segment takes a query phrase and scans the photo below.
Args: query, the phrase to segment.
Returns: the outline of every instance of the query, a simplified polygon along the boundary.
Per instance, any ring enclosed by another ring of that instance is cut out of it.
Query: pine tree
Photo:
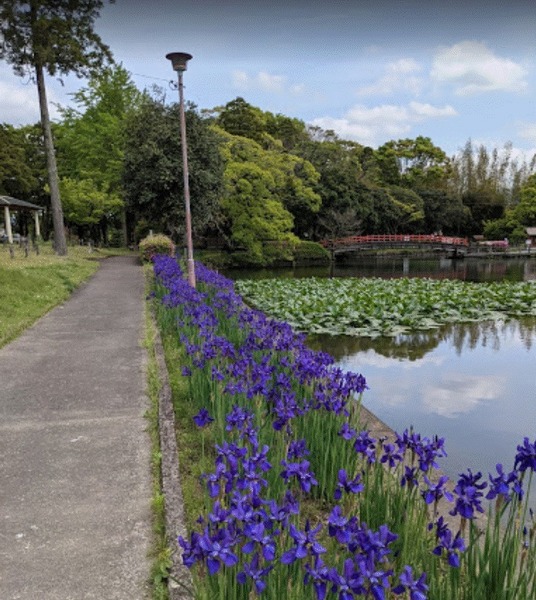
[[[100,0],[0,0],[0,33],[2,41],[0,48],[0,58],[11,64],[15,73],[20,76],[31,76],[37,85],[49,180],[54,232],[54,247],[57,255],[66,255],[67,248],[63,222],[63,214],[59,190],[57,168],[45,87],[45,71],[51,76],[61,76],[73,72],[80,77],[87,76],[107,62],[112,62],[112,57],[109,49],[94,31],[94,23],[104,3]]]

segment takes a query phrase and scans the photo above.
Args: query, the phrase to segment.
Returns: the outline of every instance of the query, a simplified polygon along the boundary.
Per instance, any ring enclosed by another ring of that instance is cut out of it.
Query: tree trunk
[[[63,218],[63,214],[59,190],[59,186],[57,169],[54,146],[52,136],[45,86],[43,67],[36,64],[36,78],[38,90],[41,119],[41,123],[44,137],[45,149],[50,190],[54,233],[54,248],[57,255],[64,256],[67,254],[67,246]]]
[[[121,214],[121,225],[123,241],[123,246],[128,249],[129,242],[128,238],[127,217],[126,207],[125,205],[122,209]]]

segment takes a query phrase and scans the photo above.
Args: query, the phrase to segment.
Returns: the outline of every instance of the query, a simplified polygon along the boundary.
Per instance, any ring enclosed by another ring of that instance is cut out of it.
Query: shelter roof
[[[526,231],[527,235],[532,236],[536,236],[536,227],[526,227]]]
[[[9,208],[20,210],[27,210],[32,211],[43,210],[43,207],[21,200],[8,196],[0,195],[0,207],[5,206]]]

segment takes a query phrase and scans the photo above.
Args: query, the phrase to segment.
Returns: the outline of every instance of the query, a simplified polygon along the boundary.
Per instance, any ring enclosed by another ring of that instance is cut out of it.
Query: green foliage
[[[94,30],[94,23],[103,4],[102,0],[32,0],[28,2],[21,0],[2,0],[0,4],[0,58],[11,64],[15,73],[20,76],[30,75],[37,84],[47,165],[54,232],[55,251],[60,255],[66,255],[67,249],[58,179],[55,152],[47,103],[44,71],[53,76],[73,72],[80,76],[88,75],[112,60],[111,53]]]
[[[252,262],[259,264],[292,257],[292,252],[286,250],[288,244],[294,245],[298,240],[293,232],[295,220],[302,216],[316,213],[320,207],[320,198],[313,188],[318,178],[317,172],[309,162],[298,157],[273,150],[267,150],[255,141],[219,130],[225,141],[222,147],[222,154],[225,164],[224,178],[225,186],[221,204],[234,248],[244,250],[250,254]],[[273,243],[283,243],[283,246],[274,246]]]
[[[517,244],[523,242],[526,237],[526,226],[536,226],[536,175],[530,175],[520,190],[518,204],[514,207],[506,210],[503,217],[489,220],[484,222],[484,234],[487,239],[499,239],[508,238],[511,243]]]
[[[103,62],[112,61],[110,50],[94,31],[94,24],[104,3],[100,0],[19,0],[1,0],[0,5],[0,23],[2,42],[0,49],[0,58],[11,64],[16,74],[22,76],[26,76],[28,67],[41,66],[51,75],[63,75],[73,72],[80,76],[86,76],[102,67]]]
[[[103,70],[89,80],[88,85],[72,95],[76,107],[60,108],[61,122],[56,129],[56,146],[58,150],[60,176],[69,178],[90,179],[102,191],[112,193],[121,193],[121,181],[128,116],[141,102],[142,95],[131,81],[129,73],[121,66],[114,66]]]
[[[10,125],[4,124],[0,126],[0,193],[18,198],[22,198],[26,197],[36,185],[37,182],[32,171],[27,161],[27,155],[25,148],[24,129],[17,129]]]
[[[316,242],[308,241],[300,241],[294,250],[294,260],[297,262],[305,262],[309,261],[326,263],[330,261],[330,253],[322,246]]]
[[[377,157],[382,173],[384,182],[393,185],[400,185],[414,189],[429,189],[442,187],[449,170],[449,159],[442,149],[434,145],[429,137],[418,136],[414,139],[400,139],[396,141],[389,141],[377,150]]]
[[[154,255],[161,254],[173,256],[175,251],[175,246],[170,238],[162,234],[153,234],[155,235],[150,235],[143,239],[139,243],[139,249],[142,260],[146,262],[151,260]]]
[[[145,96],[139,107],[130,114],[127,122],[126,141],[122,177],[129,218],[133,226],[144,219],[151,229],[162,231],[176,240],[182,239],[185,229],[183,172],[180,132],[179,109],[178,104],[167,106],[155,99]],[[192,224],[194,241],[208,232],[217,231],[221,221],[219,204],[223,183],[223,165],[219,150],[220,138],[199,115],[191,105],[186,112],[186,120]]]
[[[129,74],[121,65],[104,70],[90,79],[87,86],[72,95],[77,108],[60,108],[62,120],[56,129],[59,169],[63,181],[61,186],[65,217],[68,223],[78,225],[79,235],[84,233],[89,225],[100,225],[92,228],[91,235],[95,235],[96,231],[105,231],[108,224],[116,227],[115,231],[121,227],[121,216],[124,209],[122,183],[124,152],[128,116],[139,105],[142,96],[130,79]],[[81,186],[92,190],[85,198],[86,204],[96,204],[89,210],[92,218],[86,219],[87,211],[82,211],[82,219],[78,209],[73,210],[71,195],[64,197],[65,180],[79,180]]]
[[[63,201],[64,215],[67,221],[79,225],[95,225],[101,222],[104,217],[112,215],[120,210],[123,206],[122,200],[116,195],[112,193],[107,193],[98,189],[94,181],[89,179],[77,180],[67,178],[63,178],[60,182],[60,188]]]
[[[424,231],[428,233],[440,231],[446,235],[453,234],[459,235],[467,230],[467,225],[470,219],[471,215],[469,208],[464,205],[460,197],[441,190],[420,190],[419,193],[423,201],[424,219]]]
[[[237,291],[250,303],[275,318],[284,320],[297,329],[309,333],[344,334],[358,336],[396,335],[410,331],[432,329],[446,323],[492,320],[507,316],[536,315],[536,287],[529,282],[517,283],[508,282],[472,283],[454,280],[402,279],[385,280],[372,278],[360,279],[305,279],[291,279],[251,281],[243,280],[236,282]]]
[[[239,97],[227,103],[220,111],[215,123],[227,132],[232,135],[244,137],[254,140],[259,143],[262,143],[265,137],[266,129],[266,119],[262,110],[249,104],[242,97]]]
[[[316,188],[322,200],[319,218],[311,218],[302,225],[301,232],[320,238],[356,234],[360,221],[370,213],[371,201],[367,196],[368,188],[363,180],[364,174],[361,162],[363,155],[363,147],[358,144],[341,140],[334,136],[314,130],[314,134],[318,139],[310,139],[302,143],[299,148],[299,154],[312,163],[320,175]]]

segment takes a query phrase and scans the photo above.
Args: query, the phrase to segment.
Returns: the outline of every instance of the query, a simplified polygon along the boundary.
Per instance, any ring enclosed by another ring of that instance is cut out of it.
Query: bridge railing
[[[376,235],[352,236],[330,240],[325,240],[320,243],[325,247],[340,247],[357,245],[374,244],[436,244],[452,246],[469,246],[468,238],[435,235],[431,234],[426,235],[408,234],[374,234]]]

